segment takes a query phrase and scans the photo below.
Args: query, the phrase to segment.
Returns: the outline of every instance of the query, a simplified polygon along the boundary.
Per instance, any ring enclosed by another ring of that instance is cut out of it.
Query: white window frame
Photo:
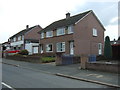
[[[14,43],[16,41],[16,37],[14,37],[13,39]]]
[[[24,40],[24,35],[22,35],[22,40]]]
[[[56,48],[57,52],[65,52],[65,42],[59,42],[56,44]],[[60,43],[61,45],[62,43],[62,47],[60,51],[58,47]]]
[[[93,36],[97,36],[97,29],[93,28]]]
[[[47,31],[46,33],[46,37],[53,37],[53,31]]]
[[[41,35],[41,39],[45,38],[44,37],[44,32],[42,32]]]
[[[21,36],[18,36],[18,40],[20,41],[21,40]]]
[[[43,53],[43,43],[40,47],[40,53]]]
[[[65,28],[58,28],[57,31],[57,36],[64,35],[65,33]],[[61,31],[62,29],[62,33],[60,33]]]
[[[100,56],[101,54],[102,56],[102,43],[98,43],[98,50],[101,50],[101,52],[98,51]]]
[[[50,44],[46,44],[46,52],[53,52],[53,44],[51,42]],[[49,51],[48,48],[49,45],[52,45],[52,51]]]
[[[67,29],[68,33],[69,34],[70,34],[74,33],[73,29],[74,31],[72,24],[70,27],[69,25]]]

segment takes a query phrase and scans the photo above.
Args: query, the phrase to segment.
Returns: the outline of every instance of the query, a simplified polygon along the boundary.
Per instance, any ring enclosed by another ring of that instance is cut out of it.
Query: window
[[[68,29],[68,34],[74,33],[73,32],[73,26],[68,26],[67,31]]]
[[[24,36],[22,34],[22,40],[24,40]]]
[[[46,52],[52,52],[53,50],[52,44],[47,44],[46,47]]]
[[[19,35],[18,40],[21,40],[21,36],[20,37]]]
[[[59,42],[61,43],[57,43],[56,48],[57,46],[57,52],[64,52],[65,50],[65,42]]]
[[[42,31],[41,35],[41,39],[44,38],[44,33]]]
[[[46,37],[53,37],[53,31],[49,31],[47,32],[46,33]]]
[[[98,43],[98,54],[101,55],[102,53],[102,43]]]
[[[13,39],[14,43],[16,41],[16,37],[14,37]]]
[[[93,36],[97,36],[97,29],[93,28]]]
[[[43,44],[41,44],[40,47],[40,53],[43,53]]]
[[[57,36],[62,35],[66,34],[65,33],[65,28],[58,28],[57,31]]]

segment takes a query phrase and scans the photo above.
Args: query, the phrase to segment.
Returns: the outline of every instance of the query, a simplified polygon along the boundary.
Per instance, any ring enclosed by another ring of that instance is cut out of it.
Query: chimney
[[[66,19],[70,18],[70,14],[69,11],[66,15]]]
[[[30,28],[29,27],[29,25],[26,25],[26,29]]]

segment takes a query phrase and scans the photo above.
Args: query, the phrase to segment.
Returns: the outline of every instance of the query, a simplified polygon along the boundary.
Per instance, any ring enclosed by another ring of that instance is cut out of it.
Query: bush
[[[52,62],[56,61],[55,60],[55,57],[42,57],[41,60],[43,63]]]
[[[104,56],[109,59],[113,58],[112,57],[112,47],[110,43],[110,39],[109,36],[106,36],[105,41],[104,52]]]
[[[14,56],[23,56],[21,54],[17,53],[17,54],[12,55]]]
[[[98,55],[96,59],[99,60],[107,60],[107,58],[103,55],[99,55],[99,57]]]
[[[29,53],[26,49],[25,50],[21,50],[19,53],[19,54],[24,55],[28,55]]]

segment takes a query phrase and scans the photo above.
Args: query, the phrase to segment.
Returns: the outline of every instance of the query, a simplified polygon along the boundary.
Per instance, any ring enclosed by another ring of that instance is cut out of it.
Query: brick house
[[[0,42],[0,58],[2,58],[2,50],[3,52],[2,44]]]
[[[27,28],[23,30],[14,35],[9,38],[11,50],[18,50],[27,49],[29,52],[29,54],[38,53],[38,52],[39,48],[38,50],[39,46],[39,40],[40,36],[39,36],[38,32],[42,29],[41,26],[37,25],[29,28],[28,24],[26,27]]]
[[[91,55],[89,54],[99,55],[103,54],[104,38],[104,33],[105,29],[101,23],[92,10],[88,11],[87,11],[74,16],[70,16],[70,13],[68,13],[66,14],[66,18],[58,21],[56,21],[46,27],[39,32],[38,32],[40,35],[40,53],[51,53],[62,52],[66,54],[75,55],[79,55],[84,54]]]

